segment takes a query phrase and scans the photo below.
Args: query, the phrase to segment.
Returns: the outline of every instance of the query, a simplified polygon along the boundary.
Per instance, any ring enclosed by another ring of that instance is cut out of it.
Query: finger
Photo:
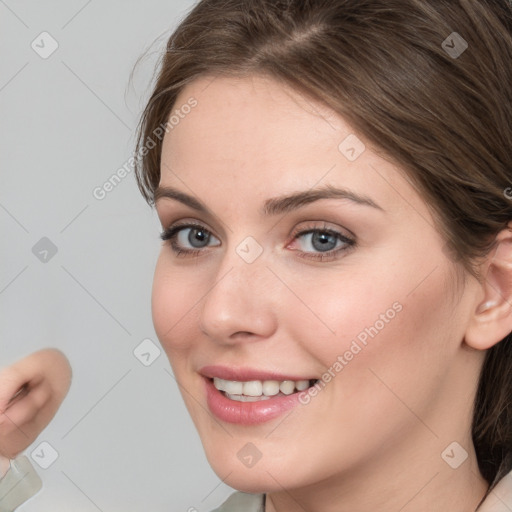
[[[50,387],[46,381],[42,381],[39,385],[31,389],[5,412],[0,415],[0,454],[12,458],[29,446],[50,421],[58,407],[58,403],[52,400],[52,392]]]
[[[0,412],[5,411],[18,397],[26,392],[27,388],[34,387],[43,379],[47,379],[50,383],[57,398],[62,402],[70,387],[72,372],[71,367],[67,358],[59,349],[43,349],[33,353],[10,366],[0,371]]]
[[[24,389],[26,390],[31,379],[29,375],[27,375],[17,367],[14,365],[5,369],[0,372],[0,412],[4,412],[16,399],[18,397],[24,393]]]
[[[16,401],[22,398],[28,393],[28,384],[26,383],[24,384],[23,384],[21,388],[19,388],[17,392],[10,398],[7,404],[8,408],[9,407]]]

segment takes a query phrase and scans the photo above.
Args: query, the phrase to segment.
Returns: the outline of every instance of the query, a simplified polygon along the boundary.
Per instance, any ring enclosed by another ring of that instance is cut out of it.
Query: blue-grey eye
[[[327,252],[339,247],[338,242],[343,243],[340,239],[340,235],[336,233],[331,233],[327,231],[316,230],[304,233],[296,238],[303,239],[303,251],[308,252],[314,251],[323,252]]]
[[[210,241],[212,237],[211,233],[202,228],[190,227],[185,227],[178,232],[176,238],[179,245],[186,248],[188,246],[195,248],[200,248],[208,246]]]

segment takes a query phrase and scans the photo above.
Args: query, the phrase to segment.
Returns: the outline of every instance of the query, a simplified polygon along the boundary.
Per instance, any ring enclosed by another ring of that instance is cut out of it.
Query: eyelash
[[[320,261],[335,260],[339,253],[346,251],[355,247],[356,243],[354,239],[350,238],[331,228],[314,226],[295,231],[292,235],[294,240],[311,233],[318,233],[332,235],[345,244],[345,246],[323,252],[313,253],[301,251],[296,251],[305,255],[298,255],[305,259]],[[188,228],[197,229],[202,231],[209,235],[213,235],[210,231],[200,224],[190,222],[185,224],[179,224],[165,229],[160,235],[161,240],[170,244],[172,250],[177,257],[195,257],[199,256],[203,249],[181,249],[176,242],[177,235],[181,231]]]

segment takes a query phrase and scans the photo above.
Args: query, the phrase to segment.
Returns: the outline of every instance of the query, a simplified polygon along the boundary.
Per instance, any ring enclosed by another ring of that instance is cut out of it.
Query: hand
[[[43,349],[32,354],[0,371],[0,472],[7,459],[13,459],[33,442],[54,416],[70,388],[72,372],[69,362],[64,354],[56,349]]]

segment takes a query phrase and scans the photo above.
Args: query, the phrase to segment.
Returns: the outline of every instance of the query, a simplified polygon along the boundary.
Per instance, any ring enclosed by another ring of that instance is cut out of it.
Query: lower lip
[[[207,403],[210,410],[218,419],[230,423],[245,425],[251,425],[260,424],[276,418],[300,404],[299,398],[300,392],[285,396],[278,396],[254,402],[242,402],[231,400],[223,395],[222,392],[216,389],[211,379],[205,378],[206,388]]]

